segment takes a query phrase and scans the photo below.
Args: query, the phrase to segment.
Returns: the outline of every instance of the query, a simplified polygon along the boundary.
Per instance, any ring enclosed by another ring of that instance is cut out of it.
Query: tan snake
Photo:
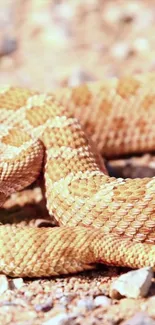
[[[9,195],[24,188],[33,182],[39,175],[43,167],[47,205],[50,215],[53,215],[61,227],[48,228],[18,227],[14,225],[0,225],[0,272],[12,276],[21,276],[38,277],[77,272],[83,270],[94,268],[96,263],[125,266],[136,268],[151,265],[155,270],[155,178],[133,179],[117,179],[109,177],[106,173],[104,165],[98,152],[108,157],[123,154],[155,150],[155,74],[148,74],[139,76],[116,79],[80,86],[76,88],[66,88],[57,90],[52,94],[37,93],[30,90],[6,86],[0,89],[0,201],[1,207]],[[91,143],[86,140],[91,138]]]

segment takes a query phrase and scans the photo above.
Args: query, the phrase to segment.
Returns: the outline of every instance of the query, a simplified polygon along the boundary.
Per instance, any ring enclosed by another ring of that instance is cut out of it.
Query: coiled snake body
[[[119,80],[115,79],[109,81],[71,88],[61,89],[52,94],[43,94],[24,89],[16,88],[7,86],[0,89],[0,202],[2,206],[7,197],[14,192],[22,189],[32,183],[39,175],[42,168],[44,173],[46,196],[49,213],[55,217],[60,227],[48,228],[18,227],[14,225],[0,225],[0,272],[12,276],[23,276],[36,277],[70,273],[93,268],[99,262],[112,265],[129,266],[135,268],[151,265],[155,270],[155,179],[116,179],[108,176],[103,163],[98,152],[108,157],[123,154],[155,150],[155,74],[149,74],[132,77],[127,77]]]

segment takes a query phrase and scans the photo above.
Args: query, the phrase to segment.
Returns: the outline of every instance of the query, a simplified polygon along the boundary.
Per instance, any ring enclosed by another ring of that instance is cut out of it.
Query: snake
[[[58,276],[62,274],[70,274],[93,269],[100,263],[105,265],[135,268],[150,266],[155,270],[155,177],[149,178],[122,179],[108,176],[102,156],[107,159],[121,155],[136,154],[155,151],[155,73],[148,73],[103,80],[80,85],[76,87],[67,87],[55,89],[49,93],[41,92],[21,87],[6,85],[0,88],[0,202],[1,208],[10,195],[25,188],[34,182],[42,172],[44,179],[43,184],[49,215],[55,219],[56,227],[33,227],[28,225],[20,227],[15,224],[5,224],[0,221],[0,273],[13,277],[39,277]]]

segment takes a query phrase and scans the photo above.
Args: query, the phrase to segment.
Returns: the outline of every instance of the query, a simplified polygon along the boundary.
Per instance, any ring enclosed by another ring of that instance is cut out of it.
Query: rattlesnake
[[[14,225],[0,225],[0,272],[12,276],[23,276],[36,277],[72,273],[93,268],[98,263],[133,267],[133,268],[151,265],[155,270],[155,179],[118,179],[108,176],[100,156],[101,153],[107,157],[123,154],[155,150],[155,74],[149,74],[105,81],[80,86],[76,88],[66,88],[57,90],[50,94],[39,93],[27,89],[7,86],[0,89],[0,202],[1,206],[10,194],[20,190],[32,183],[39,175],[42,169],[45,180],[45,191],[49,213],[54,216],[60,227],[48,228],[18,227]]]

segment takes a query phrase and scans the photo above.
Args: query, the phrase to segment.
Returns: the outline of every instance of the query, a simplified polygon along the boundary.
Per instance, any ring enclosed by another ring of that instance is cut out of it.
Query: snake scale
[[[71,273],[94,268],[99,263],[137,268],[150,265],[155,269],[155,178],[127,179],[109,177],[107,173],[100,155],[107,157],[116,156],[123,154],[155,151],[155,73],[136,76],[107,80],[100,82],[83,85],[73,88],[65,88],[59,89],[50,94],[41,93],[23,88],[5,86],[0,89],[0,204],[3,205],[7,197],[31,184],[43,170],[45,191],[49,214],[55,218],[59,226],[46,228],[24,227],[16,227],[18,225],[0,224],[0,272],[13,277],[39,277]]]

